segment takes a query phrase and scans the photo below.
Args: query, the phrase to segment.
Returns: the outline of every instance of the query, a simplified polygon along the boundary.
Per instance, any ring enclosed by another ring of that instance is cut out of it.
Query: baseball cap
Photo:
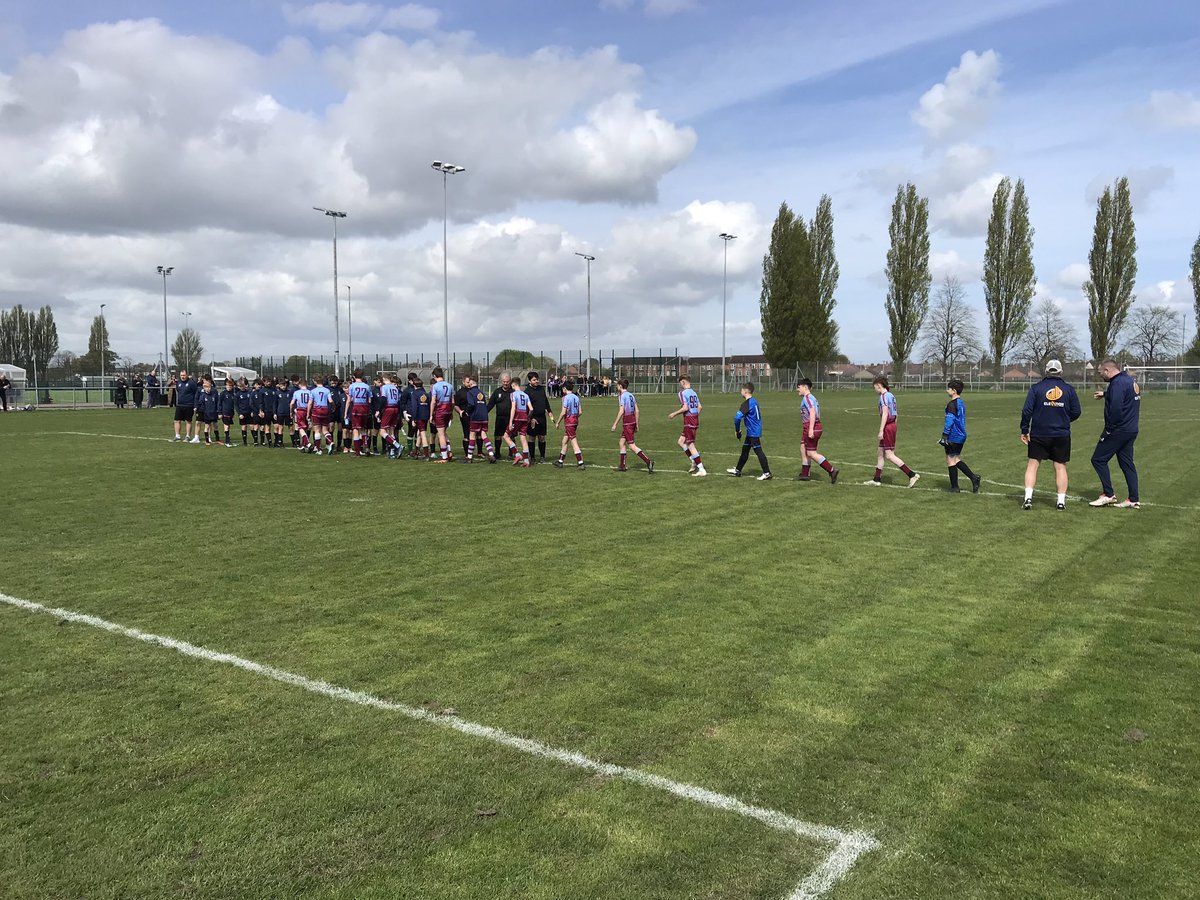
[[[1045,370],[1047,374],[1061,374],[1062,370],[1062,362],[1056,359],[1051,359],[1046,363]]]

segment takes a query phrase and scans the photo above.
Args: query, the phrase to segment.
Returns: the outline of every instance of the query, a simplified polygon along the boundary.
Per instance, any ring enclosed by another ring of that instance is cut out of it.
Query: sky
[[[692,356],[721,353],[723,315],[729,354],[762,352],[758,312],[762,259],[780,202],[810,218],[822,193],[832,197],[841,278],[836,295],[841,350],[859,363],[886,359],[885,264],[890,206],[898,184],[912,179],[930,202],[933,277],[957,276],[984,325],[980,274],[990,197],[1001,177],[1024,178],[1030,201],[1039,296],[1059,304],[1085,348],[1087,262],[1097,197],[1117,177],[1131,179],[1138,243],[1137,305],[1170,304],[1193,320],[1187,258],[1200,227],[1200,5],[1169,0],[1060,2],[1031,0],[818,3],[801,0],[450,0],[446,3],[92,0],[0,0],[0,306],[53,306],[63,349],[84,353],[90,324],[103,304],[113,350],[137,361],[156,361],[164,344],[163,265],[171,266],[164,326],[169,340],[189,321],[211,357],[333,353],[336,342],[358,354],[434,354],[443,347],[443,289],[448,292],[450,350],[478,354],[509,347],[576,355],[587,338],[587,255],[591,254],[592,351],[671,348]],[[313,206],[343,210],[338,239],[339,324],[335,330],[332,221]],[[446,179],[429,167],[434,158],[466,167]],[[448,217],[444,282],[442,215]]]

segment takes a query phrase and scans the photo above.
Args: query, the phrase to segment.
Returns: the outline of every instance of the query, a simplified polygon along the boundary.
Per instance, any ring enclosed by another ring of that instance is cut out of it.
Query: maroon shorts
[[[351,407],[351,429],[366,430],[372,428],[372,415],[369,406],[365,405]]]
[[[488,430],[488,422],[471,420],[469,424],[469,434],[473,436],[478,434],[485,438],[486,438]]]
[[[822,426],[819,423],[815,425],[812,437],[809,436],[808,428],[803,426],[802,437],[802,445],[805,450],[811,452],[816,451],[823,432]],[[894,428],[893,430],[893,439],[894,437]]]
[[[894,450],[896,446],[897,427],[895,421],[891,421],[886,424],[883,431],[883,437],[878,444],[880,448],[886,450]]]
[[[684,415],[684,425],[682,433],[682,437],[685,443],[695,443],[699,422],[698,416]]]
[[[417,432],[422,432],[426,430],[428,426],[428,420],[423,420],[417,419],[415,422]]]
[[[395,428],[399,422],[399,407],[389,406],[382,411],[380,423],[380,428],[387,429]]]
[[[433,423],[435,428],[439,429],[443,429],[447,427],[451,421],[453,410],[450,404],[436,406],[433,411]]]
[[[326,407],[314,407],[312,417],[314,426],[321,427],[328,427],[330,423],[330,410]]]
[[[576,439],[579,417],[575,416],[568,416],[563,421],[566,437],[570,440]]]
[[[306,429],[309,427],[308,414],[307,409],[297,407],[294,416],[295,427],[299,429]]]
[[[511,437],[528,434],[529,422],[528,418],[523,418],[517,417],[511,424],[506,433]]]
[[[622,439],[628,443],[634,442],[634,438],[637,427],[635,423],[631,422],[623,422]]]

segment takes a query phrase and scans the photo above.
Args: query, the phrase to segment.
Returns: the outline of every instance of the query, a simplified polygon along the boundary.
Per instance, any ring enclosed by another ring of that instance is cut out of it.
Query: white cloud
[[[1146,211],[1152,195],[1167,188],[1174,182],[1175,172],[1172,167],[1161,165],[1153,165],[1145,168],[1131,168],[1124,175],[1129,180],[1130,200],[1135,213]],[[1105,188],[1114,183],[1116,178],[1101,175],[1091,180],[1086,189],[1087,200],[1094,204],[1101,196]]]
[[[664,17],[695,9],[697,5],[697,0],[601,0],[600,5],[601,9],[624,11],[628,10],[636,6],[641,7],[648,16]]]
[[[288,23],[297,27],[311,28],[323,33],[335,33],[347,31],[362,31],[378,28],[386,30],[414,30],[427,31],[436,28],[440,17],[439,10],[416,4],[405,4],[398,7],[388,8],[379,4],[365,3],[318,2],[310,5],[298,6],[288,3],[283,4],[283,14]]]
[[[1087,263],[1078,262],[1071,264],[1060,270],[1055,279],[1056,286],[1065,290],[1081,291],[1083,283],[1089,280],[1091,276],[1089,267]]]
[[[451,347],[457,352],[486,352],[513,345],[577,352],[585,340],[586,269],[574,251],[592,252],[593,347],[673,345],[711,348],[720,314],[723,249],[718,233],[728,230],[740,236],[729,248],[729,288],[757,280],[760,246],[767,228],[750,204],[694,201],[682,209],[622,220],[594,244],[556,224],[522,216],[477,221],[449,232],[448,273]],[[330,245],[327,234],[303,241],[285,237],[260,237],[250,242],[234,231],[205,229],[185,234],[132,237],[55,233],[19,226],[0,226],[3,261],[0,296],[31,305],[53,303],[64,348],[82,352],[97,304],[105,301],[116,351],[137,359],[155,359],[162,349],[162,284],[153,267],[160,263],[177,267],[169,282],[168,339],[173,339],[188,309],[207,349],[219,359],[240,355],[306,353],[331,355],[333,348]],[[442,251],[439,232],[435,240],[345,235],[339,242],[339,281],[352,287],[356,353],[432,352],[442,344]],[[342,350],[347,350],[349,334],[343,307]]]
[[[964,52],[958,66],[950,70],[945,80],[929,89],[920,99],[918,107],[912,114],[913,120],[926,131],[929,138],[936,143],[970,134],[985,124],[990,113],[991,100],[999,90],[1000,57],[993,49],[980,54],[970,51]]]
[[[963,259],[956,250],[930,252],[930,271],[936,284],[948,276],[956,277],[963,285],[970,286],[981,278],[983,271],[982,261]]]
[[[1153,91],[1144,111],[1155,124],[1169,128],[1200,128],[1200,95],[1190,91]]]
[[[269,57],[219,38],[180,36],[154,20],[92,26],[67,35],[56,52],[21,60],[3,88],[10,99],[0,110],[0,164],[24,176],[0,181],[0,204],[14,223],[100,232],[212,226],[281,234],[312,234],[308,206],[327,205],[349,210],[357,233],[400,234],[441,216],[441,186],[428,164],[452,151],[469,172],[455,180],[453,212],[464,219],[493,214],[528,200],[641,203],[655,200],[658,180],[691,154],[697,136],[637,103],[640,68],[622,62],[613,47],[577,56],[548,48],[523,57],[483,51],[465,36],[410,42],[378,32],[326,53],[319,68],[291,42]],[[289,106],[271,91],[273,83],[295,77],[331,79],[341,98],[319,113]]]

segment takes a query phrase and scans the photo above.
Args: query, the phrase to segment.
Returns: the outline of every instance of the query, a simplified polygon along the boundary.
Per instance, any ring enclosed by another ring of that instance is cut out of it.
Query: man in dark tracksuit
[[[1049,360],[1045,368],[1045,377],[1029,390],[1021,415],[1021,440],[1028,446],[1028,459],[1024,482],[1025,490],[1023,509],[1032,510],[1034,489],[1040,462],[1049,459],[1054,463],[1057,496],[1056,509],[1064,511],[1068,481],[1067,464],[1070,460],[1071,444],[1071,423],[1080,417],[1081,409],[1076,390],[1061,377],[1062,365],[1058,360]]]
[[[545,463],[546,447],[547,423],[552,417],[549,399],[546,392],[545,386],[540,383],[540,376],[538,372],[528,372],[525,393],[529,396],[531,409],[528,436],[531,443],[536,437],[538,454],[538,461]],[[530,462],[534,461],[532,445],[530,451]]]
[[[1114,360],[1105,360],[1099,367],[1099,373],[1108,383],[1106,390],[1096,392],[1095,397],[1104,400],[1104,429],[1091,459],[1092,464],[1101,481],[1102,493],[1090,505],[1096,507],[1114,504],[1119,508],[1140,508],[1138,476],[1134,461],[1134,444],[1139,432],[1140,389],[1129,374],[1122,371]],[[1111,480],[1109,462],[1115,454],[1129,490],[1127,500],[1117,503]]]
[[[470,412],[471,402],[470,398],[473,393],[470,375],[464,375],[460,387],[453,396],[454,409],[458,415],[462,431],[462,444],[464,461],[467,457],[469,446],[469,433],[471,417]]]
[[[179,442],[186,439],[191,433],[197,390],[197,384],[190,379],[188,373],[181,369],[175,390],[176,402],[174,421],[174,441]],[[184,422],[184,437],[180,435],[180,422]],[[191,442],[200,443],[198,433]]]
[[[495,417],[493,429],[493,445],[497,447],[501,444],[502,438],[508,427],[511,413],[511,396],[512,392],[511,377],[509,373],[505,372],[501,374],[501,383],[491,394],[488,401],[488,407],[489,411],[495,410]],[[508,454],[510,459],[514,457],[514,448],[509,448]]]

